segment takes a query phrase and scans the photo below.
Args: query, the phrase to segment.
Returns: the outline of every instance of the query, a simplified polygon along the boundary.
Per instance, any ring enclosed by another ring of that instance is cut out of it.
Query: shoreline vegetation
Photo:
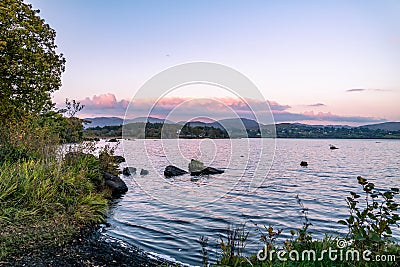
[[[346,198],[349,214],[347,218],[337,223],[347,227],[348,232],[345,236],[326,233],[324,239],[314,239],[310,230],[313,225],[308,214],[308,209],[297,195],[296,199],[303,216],[303,225],[301,229],[290,229],[290,238],[281,237],[282,232],[288,230],[277,229],[273,226],[257,226],[257,234],[264,245],[256,254],[246,255],[245,250],[249,233],[244,225],[230,227],[225,235],[220,237],[220,256],[217,260],[216,266],[257,266],[261,267],[284,266],[341,266],[345,267],[358,266],[399,266],[400,260],[400,243],[392,240],[392,230],[400,227],[399,203],[396,201],[399,194],[399,188],[377,189],[373,183],[358,175],[357,182],[362,188],[361,193],[350,192],[350,196]],[[202,236],[199,240],[201,248],[203,266],[208,266],[209,262],[208,241],[207,237]]]

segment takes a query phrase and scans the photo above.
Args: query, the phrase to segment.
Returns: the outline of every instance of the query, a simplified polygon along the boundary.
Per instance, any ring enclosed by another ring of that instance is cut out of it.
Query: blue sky
[[[129,100],[146,80],[166,68],[182,63],[196,61],[208,61],[227,65],[243,73],[253,81],[268,100],[289,106],[287,113],[296,115],[328,113],[349,118],[362,117],[400,121],[400,113],[397,106],[400,99],[400,13],[400,1],[353,1],[227,1],[223,0],[207,1],[194,1],[68,0],[28,0],[35,8],[41,10],[40,14],[57,32],[57,44],[67,60],[66,71],[63,76],[63,87],[54,95],[56,102],[62,102],[66,97],[81,100],[85,99],[91,113],[86,115],[97,115],[96,102],[100,113],[104,112],[100,102],[93,101],[93,96],[103,97],[104,101],[110,100],[110,93],[114,96],[116,105],[125,99]],[[203,91],[202,97],[212,96],[213,89]],[[109,115],[117,115],[116,110],[108,109]],[[349,124],[359,122],[345,121]]]

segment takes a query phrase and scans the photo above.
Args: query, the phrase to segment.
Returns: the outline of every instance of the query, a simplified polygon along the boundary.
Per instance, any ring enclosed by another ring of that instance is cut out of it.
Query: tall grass
[[[32,249],[38,246],[60,244],[65,242],[83,226],[101,222],[105,219],[105,213],[108,208],[108,202],[109,192],[102,187],[101,182],[100,161],[92,155],[79,157],[78,161],[70,162],[62,161],[55,158],[34,160],[23,160],[15,162],[4,161],[0,167],[0,259],[10,254],[17,253],[25,248]]]
[[[70,240],[71,236],[77,233],[85,226],[101,222],[105,219],[110,192],[104,188],[104,182],[101,175],[102,165],[99,158],[92,155],[83,153],[80,146],[75,150],[77,157],[66,160],[59,154],[60,148],[59,138],[57,134],[61,130],[54,126],[54,122],[50,120],[45,120],[37,118],[23,118],[19,123],[13,124],[1,125],[0,130],[0,259],[44,246],[60,245]]]

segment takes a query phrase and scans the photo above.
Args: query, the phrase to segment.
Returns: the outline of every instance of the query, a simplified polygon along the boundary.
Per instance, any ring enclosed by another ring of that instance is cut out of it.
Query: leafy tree
[[[61,75],[64,70],[65,62],[63,55],[56,52],[56,48],[55,41],[56,33],[43,19],[38,16],[39,10],[33,10],[31,5],[23,3],[23,0],[1,0],[0,4],[0,118],[0,123],[25,114],[37,114],[50,109],[53,105],[50,94],[61,87]]]

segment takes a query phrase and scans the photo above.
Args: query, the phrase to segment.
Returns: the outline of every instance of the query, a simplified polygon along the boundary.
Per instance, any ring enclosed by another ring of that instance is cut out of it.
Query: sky
[[[36,9],[41,9],[40,15],[57,33],[56,41],[59,52],[63,53],[67,61],[61,89],[54,94],[54,100],[61,105],[66,98],[79,100],[87,106],[80,115],[84,117],[105,116],[123,117],[129,102],[144,83],[159,72],[179,64],[198,61],[213,62],[231,67],[248,77],[258,88],[265,99],[253,99],[249,101],[268,101],[276,122],[301,122],[315,124],[339,124],[358,125],[388,121],[400,121],[400,15],[400,0],[375,0],[298,1],[254,1],[216,0],[212,1],[158,0],[135,1],[127,0],[26,0]],[[203,110],[206,106],[213,111],[216,120],[227,115],[213,103],[212,98],[227,107],[236,106],[240,101],[230,94],[213,86],[188,86],[180,91],[166,95],[158,105],[164,105],[157,117],[165,117],[175,104],[194,98],[200,100],[192,102],[191,111]],[[148,103],[150,99],[138,99],[139,106]],[[209,105],[199,98],[209,98]]]

